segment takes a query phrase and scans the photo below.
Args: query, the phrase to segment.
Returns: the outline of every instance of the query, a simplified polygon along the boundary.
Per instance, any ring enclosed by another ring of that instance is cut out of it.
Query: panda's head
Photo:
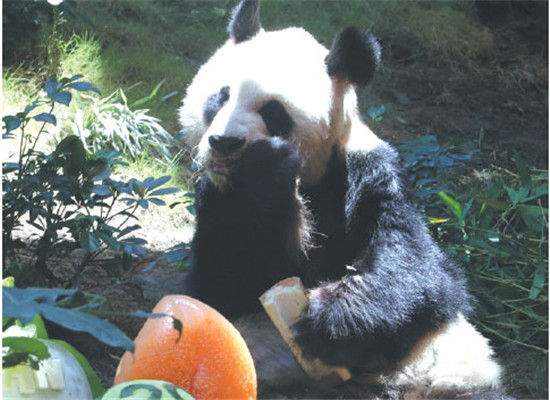
[[[336,37],[330,50],[321,45],[307,32],[300,28],[290,28],[278,31],[266,32],[260,26],[258,0],[243,0],[235,9],[228,28],[230,38],[201,68],[188,88],[179,116],[187,144],[194,149],[195,160],[205,169],[210,179],[222,188],[231,172],[232,163],[249,143],[263,138],[279,136],[297,146],[303,163],[300,176],[302,184],[313,185],[323,176],[335,146],[345,148],[352,132],[358,130],[366,137],[373,135],[362,122],[357,111],[357,100],[352,85],[365,85],[371,80],[380,58],[380,48],[375,38],[365,31],[352,27],[344,29]]]

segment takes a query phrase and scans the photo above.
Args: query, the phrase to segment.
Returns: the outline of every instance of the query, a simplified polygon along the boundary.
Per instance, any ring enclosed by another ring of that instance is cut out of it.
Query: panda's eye
[[[294,124],[293,120],[285,109],[282,103],[276,100],[270,100],[259,109],[259,113],[263,119],[267,130],[270,136],[277,136],[285,138],[289,137]]]
[[[206,101],[204,105],[203,115],[204,121],[207,125],[211,124],[216,115],[222,107],[226,104],[230,97],[230,90],[229,86],[225,86],[220,89],[220,91],[211,95]]]

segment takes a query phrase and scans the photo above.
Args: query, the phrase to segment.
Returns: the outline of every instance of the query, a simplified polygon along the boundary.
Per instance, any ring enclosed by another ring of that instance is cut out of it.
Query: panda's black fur
[[[347,367],[357,376],[377,376],[392,373],[423,339],[456,320],[469,317],[473,309],[463,270],[444,253],[430,236],[423,217],[413,206],[407,178],[397,152],[384,141],[370,149],[334,147],[321,178],[310,184],[300,182],[300,172],[303,164],[298,147],[289,141],[295,123],[278,100],[258,110],[265,123],[267,137],[249,143],[233,137],[213,136],[208,138],[213,151],[232,157],[222,186],[206,173],[200,176],[196,189],[197,226],[193,241],[193,266],[186,279],[183,291],[209,304],[231,319],[240,330],[251,349],[256,365],[260,397],[288,396],[329,397],[401,397],[405,388],[383,379],[355,380],[336,388],[314,381],[304,374],[263,312],[258,297],[283,278],[298,276],[311,291],[311,304],[293,330],[306,357],[319,358],[327,364]],[[328,74],[338,83],[365,84],[370,81],[380,57],[380,48],[373,36],[357,28],[348,28],[338,35],[325,61]],[[260,32],[258,2],[245,0],[234,11],[228,29],[236,45],[252,38]],[[505,398],[500,390],[489,387],[460,388],[432,389],[431,396]],[[232,95],[228,87],[204,100],[203,117],[208,126]],[[414,392],[418,396],[426,396],[429,392]]]
[[[472,311],[463,273],[439,248],[429,235],[422,217],[412,205],[406,181],[396,152],[388,145],[382,145],[368,153],[348,153],[346,157],[347,186],[345,196],[345,229],[341,264],[354,266],[355,270],[342,280],[321,285],[317,296],[313,300],[308,313],[297,327],[298,341],[304,349],[331,364],[364,367],[367,359],[377,360],[368,368],[377,369],[390,366],[403,357],[420,338],[446,321],[456,318],[458,313],[468,314]]]
[[[282,139],[275,138],[268,141],[259,141],[248,146],[234,165],[229,185],[226,190],[220,191],[205,175],[200,178],[196,190],[197,225],[193,243],[194,267],[187,278],[190,293],[211,305],[228,317],[239,317],[261,309],[258,299],[264,291],[275,283],[296,273],[301,261],[302,250],[299,238],[299,226],[301,222],[301,203],[296,197],[296,182],[300,161],[295,150]]]

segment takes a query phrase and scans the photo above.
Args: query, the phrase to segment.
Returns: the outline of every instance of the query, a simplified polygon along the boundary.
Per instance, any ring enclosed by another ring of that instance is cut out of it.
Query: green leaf
[[[68,343],[64,341],[60,340],[51,340],[51,341],[61,346],[71,353],[74,356],[81,366],[86,375],[92,393],[92,397],[95,399],[99,398],[105,391],[100,379],[91,366],[88,361],[81,353]]]
[[[171,177],[170,175],[166,175],[159,178],[155,180],[149,181],[150,178],[147,178],[143,183],[147,190],[152,190],[157,188],[158,187],[163,185],[169,181],[170,181]]]
[[[146,97],[138,100],[131,104],[130,108],[134,109],[141,106],[154,98],[157,94],[159,90],[164,82],[164,80],[163,80],[158,84],[157,84],[150,94]]]
[[[452,213],[453,214],[459,219],[461,218],[462,214],[463,213],[462,208],[459,203],[444,192],[440,191],[442,192],[438,192],[438,195],[443,201]]]
[[[183,325],[181,321],[171,315],[162,313],[148,313],[141,310],[136,311],[131,314],[136,317],[145,318],[149,318],[153,319],[160,318],[171,318],[172,322],[172,328],[178,332],[178,336],[176,342],[181,338],[182,333],[183,329]]]
[[[474,199],[472,197],[465,206],[460,217],[460,219],[459,223],[464,226],[466,217],[473,203]]]
[[[41,308],[41,314],[47,319],[70,330],[78,332],[87,332],[102,342],[113,347],[121,347],[133,353],[135,346],[133,341],[111,323],[107,321],[90,314],[72,309],[67,309],[43,304]]]
[[[92,188],[92,193],[93,193],[100,196],[108,196],[112,195],[112,191],[110,187],[106,185],[94,185]]]
[[[75,81],[82,78],[84,76],[81,74],[78,74],[74,75],[70,78],[68,78],[68,81],[71,82]]]
[[[143,208],[144,209],[148,209],[149,205],[149,201],[145,199],[140,199],[138,202],[139,206]]]
[[[532,183],[530,174],[528,169],[523,158],[517,153],[512,157],[512,159],[516,166],[519,176],[520,176],[521,186],[526,188],[529,191],[531,184]]]
[[[180,190],[177,188],[162,188],[164,189],[159,189],[154,191],[149,194],[151,196],[158,196],[172,194],[177,192]]]
[[[542,196],[544,196],[548,195],[549,189],[548,184],[543,184],[536,187],[532,190],[531,195],[526,197],[521,200],[522,204],[536,199]]]
[[[123,229],[119,234],[119,238],[124,236],[136,230],[141,229],[141,226],[139,225],[133,225]]]
[[[106,245],[114,250],[119,250],[121,246],[117,239],[116,239],[109,235],[103,232],[96,232],[99,237]]]
[[[520,186],[519,190],[515,190],[511,188],[506,188],[510,201],[514,206],[520,202],[524,201],[524,199],[528,196],[529,192],[529,188],[525,186]]]
[[[88,167],[85,174],[89,178],[93,181],[99,181],[107,179],[112,173],[108,160],[104,158],[100,158],[94,159],[88,161]]]
[[[20,127],[22,122],[21,119],[18,118],[14,116],[6,116],[2,118],[3,122],[4,122],[7,133],[8,133]]]
[[[25,116],[27,115],[33,110],[40,104],[40,100],[36,100],[31,104],[26,106],[24,110],[24,114]]]
[[[80,82],[74,82],[67,85],[68,86],[65,87],[74,89],[78,91],[93,91],[99,94],[101,94],[100,90],[97,88],[93,86],[88,82],[84,82],[82,81]]]
[[[35,288],[20,289],[16,288],[3,288],[3,308],[4,316],[9,316],[27,322],[38,313],[45,318],[70,330],[89,333],[104,343],[111,346],[120,347],[133,352],[134,344],[128,337],[109,322],[100,319],[90,314],[74,309],[67,309],[56,306],[56,302],[61,298],[67,300],[78,293],[74,290]],[[101,304],[102,300],[101,296],[93,295],[86,295],[82,298],[86,302],[86,308],[95,307]],[[69,304],[72,302],[64,302]]]
[[[54,304],[57,298],[64,295],[71,295],[75,292],[74,290],[35,288],[28,288],[24,289],[4,287],[2,293],[3,316],[8,317],[16,318],[24,324],[31,322],[35,316],[40,313],[40,307],[42,303]]]
[[[180,92],[178,91],[173,91],[162,97],[160,101],[161,103],[166,101],[175,96]]]
[[[545,280],[546,282],[547,268],[547,264],[543,260],[542,251],[539,246],[538,264],[530,291],[529,298],[533,300],[536,299],[544,288]]]
[[[45,90],[48,96],[48,97],[52,98],[52,94],[53,95],[59,91],[62,86],[63,85],[56,80],[57,79],[51,78],[46,81],[45,86]]]
[[[152,203],[158,206],[165,206],[166,204],[163,200],[156,198],[148,198],[147,200]]]
[[[14,277],[7,277],[2,280],[2,287],[14,287],[15,285],[15,281]]]
[[[57,123],[56,117],[53,115],[49,113],[44,112],[31,117],[36,121],[49,123],[55,126]]]
[[[533,216],[547,216],[548,214],[548,208],[535,205],[531,205],[519,204],[516,208],[523,214]]]
[[[80,240],[80,244],[82,248],[91,253],[95,252],[99,247],[101,243],[95,234],[96,233],[87,232],[83,232],[81,235]]]
[[[54,92],[49,95],[49,96],[53,101],[57,102],[66,106],[70,106],[69,105],[72,99],[72,96],[70,92],[63,91],[61,92]]]
[[[18,164],[20,163],[7,162],[3,164],[2,172],[5,174],[18,170],[20,165]]]
[[[500,201],[485,197],[480,197],[476,199],[481,202],[485,205],[489,206],[494,209],[502,211],[507,210],[508,210],[509,206],[505,203]]]
[[[35,356],[40,360],[48,359],[50,355],[48,348],[41,340],[35,338],[23,337],[3,337],[2,342],[2,347],[9,347],[9,354],[17,353],[18,354],[31,354]],[[10,359],[4,356],[3,359],[3,368],[6,368],[17,365],[21,359],[14,357]]]
[[[131,185],[132,189],[132,191],[140,197],[142,198],[145,194],[146,188],[143,183],[137,181],[133,181]]]
[[[511,258],[512,254],[508,252],[492,246],[482,240],[478,239],[470,239],[466,242],[472,247],[484,250],[497,257],[499,257],[505,260]]]

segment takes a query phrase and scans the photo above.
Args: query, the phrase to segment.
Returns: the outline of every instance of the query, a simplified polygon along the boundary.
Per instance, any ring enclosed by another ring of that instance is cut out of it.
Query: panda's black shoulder
[[[413,193],[408,173],[406,171],[401,158],[397,150],[391,145],[385,142],[382,142],[374,148],[368,150],[356,149],[350,150],[344,149],[346,156],[346,164],[348,181],[351,186],[359,186],[363,189],[382,196],[386,195],[392,197],[406,200],[410,200]]]

